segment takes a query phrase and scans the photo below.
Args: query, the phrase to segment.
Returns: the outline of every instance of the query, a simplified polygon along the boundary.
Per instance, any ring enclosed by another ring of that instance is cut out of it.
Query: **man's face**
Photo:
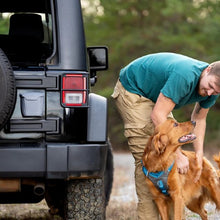
[[[207,96],[216,95],[220,94],[220,88],[217,86],[216,81],[216,76],[214,75],[210,75],[209,73],[209,69],[207,68],[202,75],[200,79],[198,92],[199,94],[200,95],[204,97]]]

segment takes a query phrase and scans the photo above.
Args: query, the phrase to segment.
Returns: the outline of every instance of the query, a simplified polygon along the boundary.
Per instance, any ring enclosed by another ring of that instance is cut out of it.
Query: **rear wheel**
[[[107,207],[110,197],[112,188],[113,180],[114,169],[113,164],[113,160],[112,147],[110,141],[108,143],[108,150],[106,163],[106,167],[104,177],[104,185],[105,189],[104,187],[105,193],[105,201]]]
[[[108,152],[107,155],[105,173],[103,179],[88,179],[70,180],[65,183],[61,181],[60,183],[48,184],[45,198],[50,209],[50,214],[57,214],[67,219],[83,220],[90,219],[99,220],[105,219],[105,212],[110,196],[112,187],[113,177],[113,158],[112,154],[111,145],[109,144]]]
[[[101,220],[105,219],[105,203],[104,184],[103,179],[87,179],[85,180],[73,180],[68,182],[67,192],[65,200],[65,207],[64,205],[65,213],[65,219],[84,220]]]
[[[4,52],[0,49],[0,129],[2,129],[8,120],[11,117],[12,111],[13,113],[16,97],[15,79],[14,76],[13,71],[10,63],[7,57]]]

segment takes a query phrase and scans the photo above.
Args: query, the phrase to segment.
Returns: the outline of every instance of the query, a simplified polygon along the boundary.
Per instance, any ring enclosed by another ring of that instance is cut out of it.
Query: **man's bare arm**
[[[191,120],[195,121],[196,122],[196,126],[194,130],[194,134],[195,133],[197,137],[193,144],[195,151],[196,155],[196,159],[198,167],[198,171],[195,178],[195,183],[200,177],[202,169],[203,153],[203,149],[204,141],[206,126],[206,119],[209,109],[205,109],[200,106],[199,103],[196,103],[195,107],[192,113]]]
[[[175,107],[175,103],[169,98],[168,98],[161,93],[160,93],[151,115],[151,118],[155,126],[156,126],[163,122],[167,119],[167,117],[174,108]]]

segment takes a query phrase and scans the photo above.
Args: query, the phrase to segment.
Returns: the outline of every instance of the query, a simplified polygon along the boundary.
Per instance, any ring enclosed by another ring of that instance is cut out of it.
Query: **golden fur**
[[[190,151],[183,151],[181,152],[189,158],[189,169],[187,174],[178,174],[176,163],[174,165],[168,177],[169,196],[162,194],[146,176],[147,184],[160,213],[162,220],[168,220],[170,207],[173,206],[175,220],[181,220],[184,207],[185,205],[192,211],[200,215],[203,220],[207,220],[207,214],[204,208],[205,203],[209,201],[216,203],[216,209],[220,209],[220,188],[219,177],[220,171],[215,169],[209,161],[204,156],[203,161],[203,167],[200,179],[195,183],[194,181],[195,175],[198,170],[196,162],[195,153]],[[156,128],[153,136],[148,141],[143,157],[143,164],[149,172],[158,172],[163,170],[167,170],[170,165],[175,161],[175,152],[180,145],[192,142],[192,139],[182,143],[179,142],[179,138],[192,132],[195,125],[191,122],[178,123],[173,120],[168,120]],[[213,159],[220,165],[220,154]]]

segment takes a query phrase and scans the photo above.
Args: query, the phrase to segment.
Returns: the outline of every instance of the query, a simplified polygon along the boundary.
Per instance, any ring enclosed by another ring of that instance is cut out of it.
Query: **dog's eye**
[[[178,126],[178,123],[176,121],[173,126],[176,127]]]

